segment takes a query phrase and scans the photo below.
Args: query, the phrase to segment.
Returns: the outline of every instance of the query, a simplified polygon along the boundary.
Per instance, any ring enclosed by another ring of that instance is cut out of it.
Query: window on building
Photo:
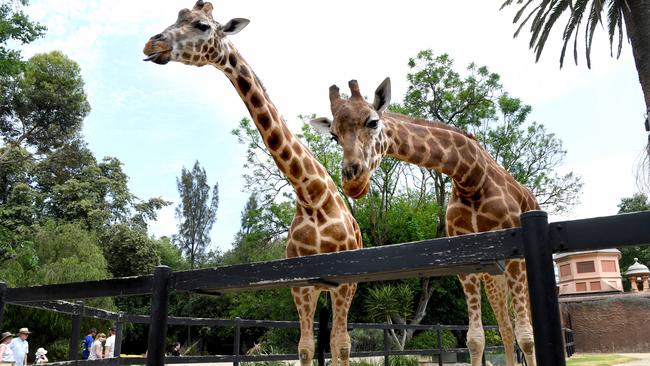
[[[576,285],[576,291],[578,292],[582,292],[587,291],[586,284],[586,282],[577,282]]]
[[[590,289],[593,291],[598,291],[602,289],[600,281],[593,281],[591,282],[590,283]]]
[[[602,260],[601,263],[602,271],[605,272],[618,272],[617,270],[616,261],[614,260]]]
[[[561,277],[565,277],[571,275],[571,268],[570,264],[565,264],[560,266],[560,275]]]
[[[581,262],[577,262],[576,265],[577,269],[577,273],[588,273],[595,272],[595,268],[594,261],[583,261]]]

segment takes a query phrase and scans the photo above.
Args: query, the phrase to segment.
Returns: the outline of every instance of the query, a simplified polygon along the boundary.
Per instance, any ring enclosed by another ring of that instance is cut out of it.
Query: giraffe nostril
[[[160,40],[164,37],[163,34],[158,34],[154,36],[150,39],[155,40]]]

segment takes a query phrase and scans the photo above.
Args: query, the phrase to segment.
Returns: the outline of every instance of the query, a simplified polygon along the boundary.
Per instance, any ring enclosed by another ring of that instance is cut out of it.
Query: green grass
[[[568,359],[567,360],[567,366],[610,366],[633,361],[638,360],[634,358],[617,355],[609,355],[587,354],[581,355],[575,355]]]

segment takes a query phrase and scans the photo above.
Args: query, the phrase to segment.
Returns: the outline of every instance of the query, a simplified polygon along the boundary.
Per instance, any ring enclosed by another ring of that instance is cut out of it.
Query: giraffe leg
[[[485,285],[487,297],[493,310],[498,324],[501,337],[503,341],[505,352],[505,358],[506,366],[515,366],[515,359],[514,343],[515,338],[511,319],[508,310],[507,297],[508,291],[505,276],[501,275],[493,276],[484,273],[483,278]]]
[[[330,342],[332,357],[332,366],[349,366],[349,358],[351,350],[351,342],[347,328],[347,321],[349,309],[355,292],[357,288],[357,283],[345,284],[331,291],[333,315],[332,337]]]
[[[480,291],[480,280],[478,274],[461,274],[458,276],[461,281],[466,298],[467,307],[468,311],[469,327],[467,334],[467,346],[470,352],[471,366],[480,366],[481,364],[485,343],[484,331],[482,325]]]
[[[313,287],[303,287],[301,288],[292,288],[291,292],[299,315],[300,325],[300,338],[298,346],[298,352],[301,366],[312,366],[312,361],[314,354],[313,323],[314,315],[320,290],[318,290]]]
[[[530,318],[529,301],[525,263],[523,259],[506,260],[506,269],[505,273],[508,287],[515,311],[515,332],[517,341],[526,359],[527,364],[530,366],[536,365],[534,349],[534,337]]]

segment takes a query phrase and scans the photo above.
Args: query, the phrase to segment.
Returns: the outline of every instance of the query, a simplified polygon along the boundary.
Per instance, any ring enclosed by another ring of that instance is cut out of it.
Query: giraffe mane
[[[383,113],[403,123],[409,123],[429,127],[433,126],[434,127],[443,129],[459,133],[471,139],[476,140],[476,137],[471,133],[458,127],[447,124],[438,120],[432,121],[421,118],[415,118],[402,114],[391,112]]]

